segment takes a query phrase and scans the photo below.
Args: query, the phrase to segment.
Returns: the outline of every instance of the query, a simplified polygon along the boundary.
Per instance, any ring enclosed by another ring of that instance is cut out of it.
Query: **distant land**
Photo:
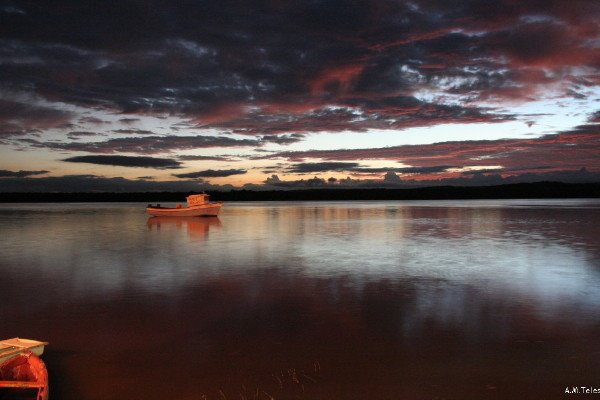
[[[437,200],[460,199],[492,199],[577,198],[600,198],[600,183],[573,184],[554,182],[539,182],[474,187],[452,186],[444,186],[398,189],[311,189],[260,191],[243,190],[221,191],[207,191],[213,201],[302,201],[369,200]],[[78,193],[0,193],[0,202],[146,202],[150,203],[163,202],[183,202],[190,192],[82,192]]]

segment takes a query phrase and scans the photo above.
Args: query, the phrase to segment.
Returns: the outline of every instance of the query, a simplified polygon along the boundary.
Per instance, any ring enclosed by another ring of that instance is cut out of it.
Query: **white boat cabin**
[[[210,201],[208,200],[209,196],[208,194],[194,194],[196,195],[191,195],[186,197],[187,207],[191,207],[206,204]]]

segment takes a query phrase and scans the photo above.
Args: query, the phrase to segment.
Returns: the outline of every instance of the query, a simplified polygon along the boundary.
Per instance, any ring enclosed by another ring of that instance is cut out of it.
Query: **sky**
[[[177,191],[255,189],[406,187],[440,185],[484,185],[533,181],[600,182],[600,0],[550,0],[280,1],[87,1],[0,1],[0,192],[141,191]]]

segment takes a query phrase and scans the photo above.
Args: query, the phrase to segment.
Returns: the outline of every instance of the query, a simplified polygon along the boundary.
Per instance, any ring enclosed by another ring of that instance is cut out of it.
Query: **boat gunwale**
[[[37,356],[43,354],[45,346],[49,344],[48,342],[39,341],[30,339],[16,338],[0,340],[0,345],[6,345],[6,347],[0,347],[0,364],[25,352],[30,352]]]

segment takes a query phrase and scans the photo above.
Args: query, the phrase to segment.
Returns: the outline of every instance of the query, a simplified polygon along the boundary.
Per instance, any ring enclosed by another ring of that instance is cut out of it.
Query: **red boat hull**
[[[11,358],[0,365],[0,399],[21,399],[44,400],[48,400],[48,377],[46,367],[42,360],[32,353],[27,351],[17,355]]]
[[[220,209],[223,203],[206,203],[206,204],[181,208],[153,207],[147,207],[146,212],[150,215],[164,217],[187,217],[210,216],[217,216]]]

